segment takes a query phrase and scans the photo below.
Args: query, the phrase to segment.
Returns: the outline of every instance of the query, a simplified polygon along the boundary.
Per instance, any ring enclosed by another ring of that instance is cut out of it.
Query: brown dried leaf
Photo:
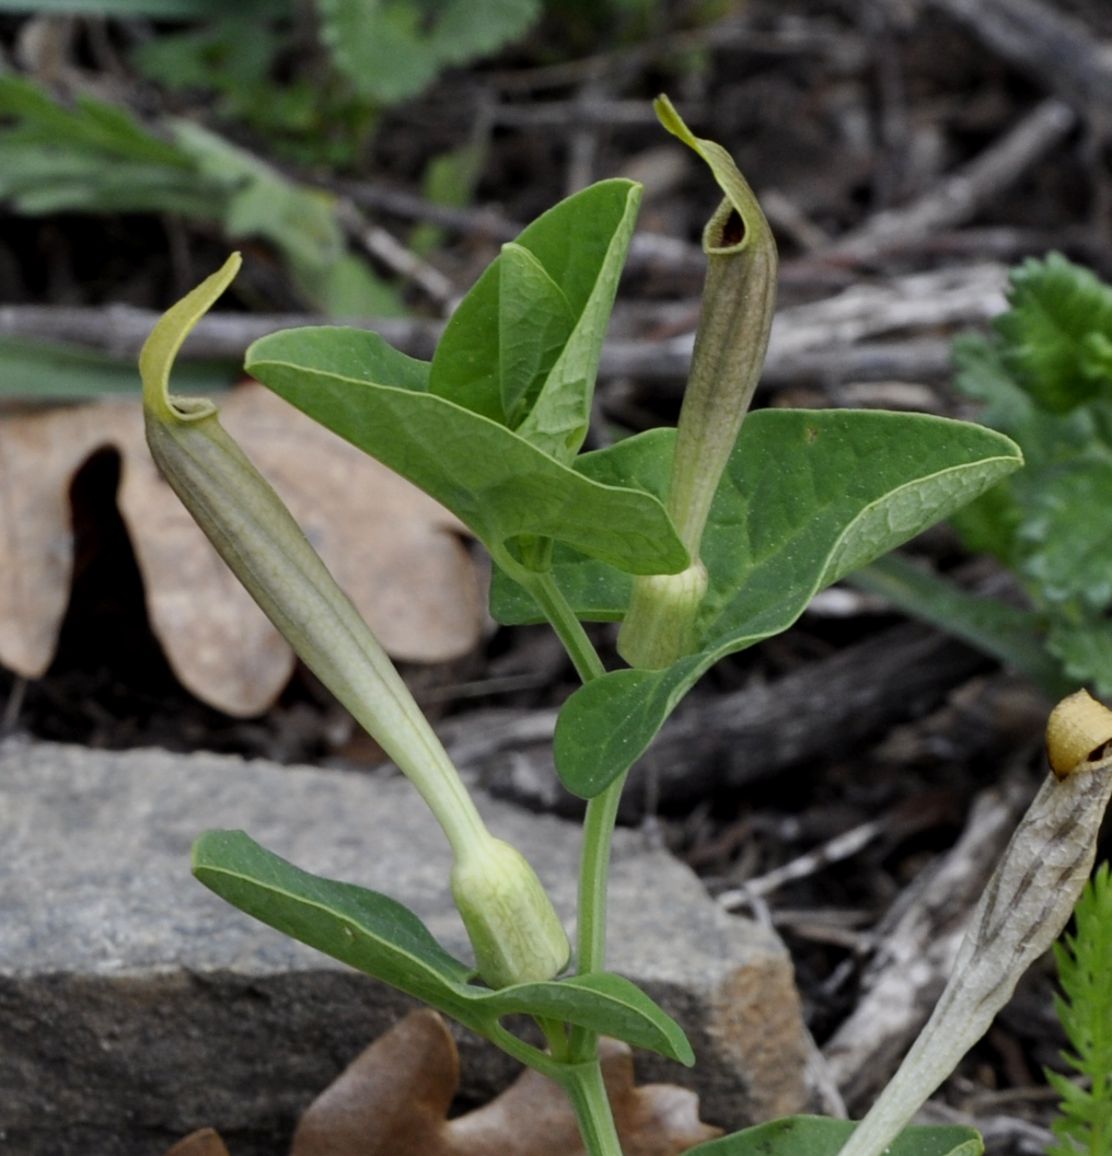
[[[509,1089],[483,1108],[449,1121],[446,1114],[458,1085],[458,1055],[450,1034],[437,1012],[417,1010],[364,1051],[304,1113],[294,1138],[290,1156],[585,1156],[573,1113],[562,1090],[541,1075],[527,1070]],[[695,1093],[670,1085],[635,1086],[631,1053],[627,1045],[603,1040],[603,1070],[625,1156],[674,1156],[720,1133],[699,1121]]]
[[[177,1143],[166,1152],[165,1156],[229,1156],[228,1150],[219,1135],[213,1129],[205,1128],[192,1133]]]
[[[28,679],[40,677],[50,664],[68,600],[73,562],[73,542],[70,523],[69,485],[74,473],[92,453],[114,439],[97,406],[76,406],[22,414],[0,421],[0,662]]]
[[[25,677],[39,677],[49,665],[68,598],[73,556],[67,491],[73,475],[96,449],[115,447],[123,461],[119,501],[145,582],[152,625],[178,677],[194,694],[232,715],[253,716],[271,704],[288,680],[294,661],[288,648],[225,567],[156,470],[145,446],[139,402],[123,399],[9,417],[0,423],[0,661]],[[425,494],[255,384],[236,389],[222,405],[221,420],[281,496],[389,653],[408,661],[442,662],[465,653],[476,644],[484,621],[479,583],[457,520]]]

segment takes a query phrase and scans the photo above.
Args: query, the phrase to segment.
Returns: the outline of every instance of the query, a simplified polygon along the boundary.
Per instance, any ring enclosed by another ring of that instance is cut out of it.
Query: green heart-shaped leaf
[[[692,1066],[696,1058],[680,1026],[636,985],[618,974],[596,971],[556,981],[512,986],[480,997],[476,1002],[498,1016],[513,1013],[522,1013],[582,1026],[678,1061],[686,1066]]]
[[[676,433],[673,428],[659,428],[631,437],[603,450],[581,455],[573,463],[576,471],[603,485],[643,491],[665,501]],[[551,574],[578,617],[586,621],[619,621],[624,616],[632,590],[631,573],[587,558],[581,553],[567,546],[557,545],[553,552]],[[529,624],[545,621],[535,601],[526,590],[496,566],[491,591],[491,611],[498,622],[508,625]]]
[[[581,552],[635,573],[677,572],[687,564],[687,556],[661,503],[648,493],[602,485],[550,457],[522,437],[494,421],[428,391],[429,365],[401,354],[371,332],[341,328],[308,328],[275,333],[252,344],[245,363],[249,372],[312,417],[412,481],[455,513],[486,545],[496,559],[510,561],[507,542],[524,534],[567,542]]]
[[[688,1156],[836,1156],[856,1125],[852,1122],[816,1116],[797,1116],[776,1120],[701,1144],[689,1150]],[[981,1156],[984,1150],[983,1140],[975,1130],[958,1126],[917,1126],[906,1129],[885,1151],[885,1156]]]
[[[472,975],[472,969],[443,949],[422,921],[410,909],[384,895],[350,884],[314,876],[262,847],[242,831],[216,830],[203,833],[193,845],[193,874],[206,886],[233,905],[262,922],[396,988],[467,1022],[467,1000],[460,992]]]
[[[981,427],[928,416],[865,411],[815,411],[763,410],[748,417],[714,501],[701,550],[710,581],[699,619],[700,649],[664,670],[621,670],[606,675],[579,689],[565,704],[556,727],[555,754],[560,777],[571,792],[589,799],[635,762],[687,690],[716,660],[789,628],[817,592],[946,516],[1022,464],[1019,451],[1007,437]],[[669,468],[670,431],[654,431],[583,459],[583,469],[661,494]],[[578,588],[616,596],[621,587],[588,562]],[[611,615],[623,609],[614,605],[603,608]]]
[[[504,1015],[518,1013],[559,1020],[618,1038],[689,1065],[695,1060],[681,1028],[648,996],[628,980],[611,973],[592,973],[554,981],[514,985],[495,991],[471,982],[473,970],[445,950],[415,913],[385,895],[347,883],[309,874],[259,845],[243,832],[218,830],[204,833],[193,846],[193,872],[202,883],[239,909],[282,932],[433,1006],[485,1035]]]
[[[575,455],[588,429],[593,388],[605,333],[640,202],[640,186],[626,180],[602,181],[564,200],[531,223],[487,269],[452,314],[432,360],[428,391],[509,427],[546,454],[566,464]]]

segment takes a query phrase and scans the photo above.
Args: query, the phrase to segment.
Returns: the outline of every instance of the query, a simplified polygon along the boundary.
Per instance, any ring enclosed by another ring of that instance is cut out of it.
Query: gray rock
[[[176,1139],[199,1125],[217,1126],[236,1156],[283,1152],[296,1114],[367,1044],[413,1005],[407,998],[241,915],[193,880],[189,871],[189,844],[206,827],[242,827],[269,848],[312,871],[382,890],[414,908],[451,952],[468,957],[467,940],[447,893],[448,853],[443,836],[407,782],[399,777],[284,767],[211,755],[179,756],[156,750],[119,753],[10,741],[0,746],[0,1151],[11,1156],[159,1156]],[[805,1038],[789,958],[770,931],[718,911],[692,873],[664,852],[647,850],[637,833],[620,832],[615,844],[610,914],[611,966],[647,988],[686,1028],[701,1062],[693,1072],[652,1056],[639,1056],[639,1078],[687,1084],[702,1093],[704,1119],[731,1127],[806,1107]],[[559,820],[480,799],[492,829],[527,852],[565,918],[574,912],[578,828]],[[513,1075],[513,1061],[460,1029],[464,1098],[489,1097]]]

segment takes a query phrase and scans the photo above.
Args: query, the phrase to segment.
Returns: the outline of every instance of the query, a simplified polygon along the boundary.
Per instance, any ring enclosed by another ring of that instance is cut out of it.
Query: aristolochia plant
[[[505,623],[548,620],[565,646],[584,684],[560,711],[554,754],[563,785],[586,801],[575,958],[541,884],[521,854],[486,830],[452,763],[383,652],[272,490],[221,427],[211,402],[170,396],[168,376],[181,341],[235,277],[237,255],[159,321],[140,357],[149,442],[165,475],[232,569],[305,661],[408,776],[438,818],[455,855],[450,888],[474,947],[474,965],[451,956],[412,912],[381,894],[307,874],[235,831],[207,832],[193,850],[199,880],[245,912],[447,1013],[567,1089],[591,1156],[621,1156],[597,1058],[601,1033],[691,1065],[693,1054],[680,1026],[631,982],[606,970],[606,888],[612,831],[624,777],[682,697],[711,664],[791,626],[816,592],[957,509],[1021,464],[1015,444],[994,431],[935,417],[877,412],[749,410],[771,324],[777,264],[772,235],[752,193],[723,148],[693,136],[664,97],[656,105],[663,124],[707,161],[725,196],[703,236],[710,269],[688,391],[678,428],[655,430],[582,455],[603,337],[635,219],[641,189],[629,181],[603,181],[560,203],[508,244],[459,305],[430,363],[404,356],[371,332],[313,327],[272,334],[249,348],[246,369],[280,395],[427,491],[460,517],[489,550],[496,566],[493,611]],[[1043,874],[1030,876],[1019,862],[1064,837],[1056,822],[1086,813],[1088,833],[1112,783],[1104,765],[1039,795],[1056,819],[1024,835],[981,923],[994,940],[968,952],[965,982],[939,1014],[961,1015],[971,999],[991,1010],[1030,957],[999,924],[1013,907],[1021,913],[1020,939],[1038,946],[1029,921],[1056,935],[1072,906],[1086,839],[1072,839],[1069,877],[1058,871],[1052,903]],[[700,1152],[833,1155],[853,1128],[844,1122],[798,1117],[714,1141]],[[852,1151],[879,1154],[956,1059],[951,1019],[933,1030],[919,1095],[901,1092]],[[980,1151],[975,1132],[949,1128],[905,1130],[890,1150],[908,1156],[953,1156]],[[618,648],[628,665],[608,671],[583,630],[584,620],[624,620]],[[510,1013],[532,1016],[547,1040],[543,1049],[514,1034],[501,1022]]]

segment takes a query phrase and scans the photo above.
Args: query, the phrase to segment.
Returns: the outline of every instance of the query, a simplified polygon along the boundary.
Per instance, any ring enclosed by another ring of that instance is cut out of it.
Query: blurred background
[[[275,328],[327,319],[372,327],[414,356],[429,356],[444,318],[505,241],[561,197],[608,176],[643,181],[644,204],[603,360],[594,445],[676,418],[699,305],[702,227],[719,197],[704,167],[657,126],[650,100],[666,91],[695,131],[729,148],[760,197],[781,246],[780,312],[757,405],[880,407],[979,417],[988,390],[956,377],[952,347],[1005,310],[1009,269],[1054,250],[1106,281],[1112,277],[1112,7],[1104,0],[588,0],[67,0],[0,0],[0,732],[105,747],[207,748],[366,769],[381,755],[249,612],[154,476],[142,439],[134,359],[157,314],[240,248],[246,264],[234,286],[186,346],[175,383],[180,392],[224,393],[227,422],[275,483],[393,654],[470,777],[532,808],[569,810],[544,751],[555,711],[576,680],[556,642],[535,628],[496,628],[485,611],[486,563],[451,519],[240,379],[245,346]],[[866,929],[931,857],[954,842],[986,771],[1029,758],[1045,718],[1047,696],[1071,671],[1112,670],[1112,636],[1096,658],[1005,646],[974,622],[952,636],[905,620],[875,584],[827,591],[789,634],[723,662],[678,714],[631,790],[625,819],[646,824],[723,892],[855,829],[860,837],[817,893],[796,882],[776,923],[793,944],[813,1030],[821,1041],[846,1013]],[[998,561],[1004,553],[969,526],[926,534],[911,552],[972,596],[988,592],[1027,613],[1032,589]],[[1056,1051],[1046,992],[1017,1010],[972,1066],[972,1092],[1025,1083]],[[1112,342],[1112,291],[1105,289],[1105,332]],[[1094,569],[1112,553],[1101,530]]]

